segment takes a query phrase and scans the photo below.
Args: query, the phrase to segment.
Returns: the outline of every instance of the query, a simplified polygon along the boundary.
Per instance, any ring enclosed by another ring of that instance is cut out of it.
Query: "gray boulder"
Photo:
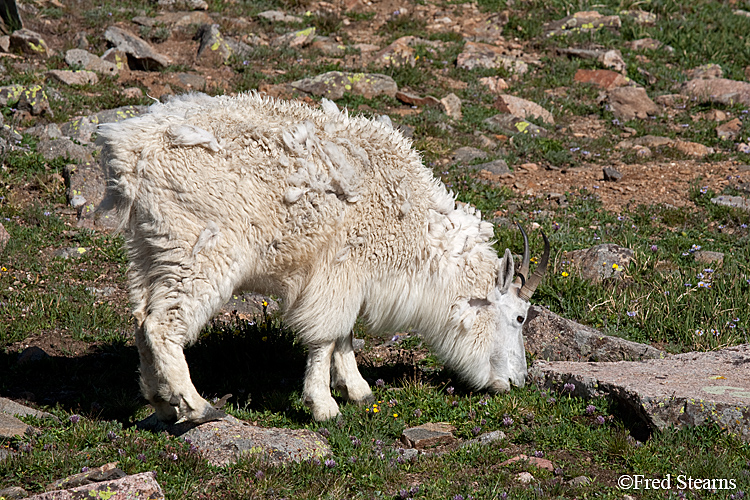
[[[602,244],[587,249],[577,250],[566,253],[566,257],[571,263],[573,267],[577,268],[580,273],[581,278],[595,282],[600,282],[601,280],[614,277],[617,278],[621,277],[623,272],[634,259],[634,252],[630,249],[614,244]]]
[[[304,429],[266,428],[254,426],[228,415],[222,419],[195,426],[189,423],[167,426],[165,430],[171,434],[181,437],[195,446],[212,465],[221,466],[235,462],[242,455],[249,454],[261,457],[273,463],[299,462],[331,455],[331,450],[326,439],[316,432]],[[154,414],[138,424],[142,428],[152,428],[163,429],[164,425],[157,421]]]
[[[612,336],[608,336],[595,329],[561,317],[541,307],[533,305],[529,310],[523,330],[526,350],[536,358],[549,361],[611,361],[657,359],[664,357],[665,353],[648,345],[638,343]]]
[[[645,119],[649,116],[655,115],[659,113],[660,109],[650,98],[644,89],[640,87],[628,86],[616,88],[610,91],[608,97],[609,106],[616,117],[621,120],[626,121],[634,119]]]
[[[114,75],[118,74],[119,70],[116,64],[104,60],[86,50],[80,49],[70,49],[65,54],[65,60],[68,65],[72,67],[77,67],[103,74]]]
[[[128,60],[128,65],[132,70],[159,71],[164,69],[172,63],[170,58],[155,51],[149,43],[127,30],[114,26],[110,26],[104,33],[105,39],[113,45],[118,50],[127,54]]]

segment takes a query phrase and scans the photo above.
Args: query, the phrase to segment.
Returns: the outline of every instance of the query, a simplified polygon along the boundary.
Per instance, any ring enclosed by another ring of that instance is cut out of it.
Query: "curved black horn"
[[[524,243],[524,251],[522,263],[519,269],[518,273],[518,277],[516,283],[523,287],[524,287],[528,279],[529,274],[530,254],[528,239],[527,235],[522,227],[519,223],[515,223],[523,235]]]
[[[542,230],[541,232],[544,242],[544,252],[539,263],[531,277],[527,281],[518,292],[519,297],[528,301],[531,297],[539,284],[546,274],[550,251],[550,245],[548,239]]]

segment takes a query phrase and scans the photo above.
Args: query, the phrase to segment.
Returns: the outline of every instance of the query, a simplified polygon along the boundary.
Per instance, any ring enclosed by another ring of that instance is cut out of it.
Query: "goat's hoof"
[[[324,421],[332,419],[338,417],[340,413],[338,406],[333,398],[324,404],[315,404],[311,405],[311,408],[314,420],[319,421]]]

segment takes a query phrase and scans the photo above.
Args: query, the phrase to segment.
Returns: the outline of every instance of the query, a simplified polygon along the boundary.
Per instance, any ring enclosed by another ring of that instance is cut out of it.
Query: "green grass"
[[[622,498],[614,482],[620,474],[638,474],[658,478],[673,474],[737,479],[737,489],[747,491],[750,481],[747,473],[750,447],[712,426],[664,431],[641,443],[629,438],[627,429],[606,400],[585,400],[528,386],[503,395],[473,394],[451,380],[451,373],[441,369],[429,377],[387,378],[375,386],[376,403],[367,407],[342,404],[342,417],[335,422],[313,423],[299,402],[300,381],[296,376],[288,386],[281,385],[275,400],[286,401],[287,409],[272,410],[261,404],[230,404],[229,411],[237,417],[267,425],[312,429],[326,436],[333,453],[328,463],[321,459],[277,468],[251,456],[221,469],[209,465],[186,441],[161,433],[137,430],[127,422],[144,415],[134,404],[121,403],[120,422],[105,420],[85,408],[102,411],[95,401],[81,401],[51,409],[61,422],[25,418],[42,432],[9,441],[18,454],[0,463],[0,484],[17,484],[33,492],[55,479],[116,460],[126,473],[154,471],[168,498],[249,498],[274,496],[292,498],[339,498],[343,496],[400,498],[402,490],[414,498],[495,498],[504,492],[513,498],[566,497],[593,495],[603,498]],[[193,372],[203,376],[216,366],[219,346],[233,345],[247,353],[252,361],[273,358],[300,370],[304,363],[292,338],[284,333],[273,339],[265,337],[280,328],[275,318],[264,324],[242,327],[236,339],[227,339],[230,329],[209,329],[198,349],[205,365],[195,364]],[[466,445],[440,454],[407,459],[396,441],[404,428],[428,422],[448,422],[456,426],[455,435],[466,441],[486,431],[500,429],[506,436],[490,446]],[[520,453],[545,457],[556,465],[554,473],[522,462],[505,467],[495,465]],[[250,376],[263,374],[272,385],[289,376],[276,369],[266,373],[264,366],[234,366],[241,371],[247,369]],[[513,478],[520,471],[530,471],[536,479],[535,490],[528,490]],[[575,487],[562,482],[583,474],[594,480],[591,486]],[[133,391],[135,383],[109,379],[110,390]],[[115,358],[133,361],[134,352],[121,346],[111,351]],[[224,379],[228,389],[236,391],[251,379]],[[17,368],[10,375],[9,383],[29,374]],[[644,498],[660,498],[660,493],[644,491]],[[221,364],[234,365],[235,359],[226,360],[221,351]],[[407,369],[420,372],[419,363]],[[379,372],[363,369],[366,376]]]

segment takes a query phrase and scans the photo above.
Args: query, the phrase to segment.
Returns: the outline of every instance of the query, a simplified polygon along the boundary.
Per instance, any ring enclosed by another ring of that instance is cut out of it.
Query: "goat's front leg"
[[[140,357],[141,389],[154,408],[158,419],[163,422],[188,421],[195,423],[201,423],[221,418],[226,414],[214,408],[199,395],[192,383],[181,343],[181,337],[170,332],[169,326],[162,323],[152,316],[136,329],[136,343]]]
[[[336,346],[333,355],[333,367],[332,374],[333,380],[332,387],[340,391],[343,397],[350,401],[361,404],[367,404],[375,399],[368,384],[361,375],[358,369],[352,344],[353,338],[353,332],[336,340]]]
[[[330,390],[331,358],[336,345],[335,341],[308,345],[308,351],[307,364],[303,392],[303,401],[311,410],[314,419],[318,421],[328,420],[339,415],[339,408],[332,396]]]

